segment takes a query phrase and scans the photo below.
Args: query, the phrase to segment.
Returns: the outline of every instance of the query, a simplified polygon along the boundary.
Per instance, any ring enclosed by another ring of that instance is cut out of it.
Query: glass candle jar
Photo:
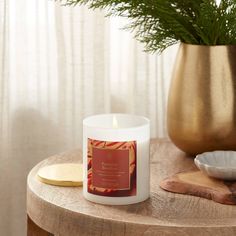
[[[83,190],[83,194],[86,199],[96,203],[112,205],[123,205],[137,203],[145,200],[149,197],[150,189],[150,171],[149,156],[150,134],[150,122],[147,118],[139,116],[123,114],[103,114],[89,117],[83,120],[83,163],[84,167]]]

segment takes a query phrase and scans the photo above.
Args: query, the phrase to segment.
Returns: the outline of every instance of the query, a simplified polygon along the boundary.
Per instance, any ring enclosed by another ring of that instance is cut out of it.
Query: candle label
[[[136,141],[120,142],[111,142],[88,139],[88,187],[88,192],[96,195],[113,197],[117,197],[136,196],[136,173],[137,169],[136,152]]]

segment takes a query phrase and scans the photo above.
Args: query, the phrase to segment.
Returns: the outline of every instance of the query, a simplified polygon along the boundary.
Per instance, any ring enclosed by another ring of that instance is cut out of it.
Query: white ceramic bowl
[[[209,176],[225,180],[236,180],[236,151],[215,151],[211,152],[207,152],[197,155],[194,161],[197,167],[203,172]]]

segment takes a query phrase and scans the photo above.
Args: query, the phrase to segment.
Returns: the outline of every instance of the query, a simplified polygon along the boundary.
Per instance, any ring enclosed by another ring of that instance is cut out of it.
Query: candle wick
[[[117,129],[118,127],[118,122],[116,116],[113,116],[113,128]]]

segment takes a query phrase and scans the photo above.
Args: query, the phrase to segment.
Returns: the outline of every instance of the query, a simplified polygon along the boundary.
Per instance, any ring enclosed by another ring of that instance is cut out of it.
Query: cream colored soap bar
[[[66,164],[58,164],[46,166],[39,169],[38,174],[38,178],[41,182],[52,185],[61,186],[71,187],[82,186],[83,182],[83,169],[82,164],[64,163]]]

